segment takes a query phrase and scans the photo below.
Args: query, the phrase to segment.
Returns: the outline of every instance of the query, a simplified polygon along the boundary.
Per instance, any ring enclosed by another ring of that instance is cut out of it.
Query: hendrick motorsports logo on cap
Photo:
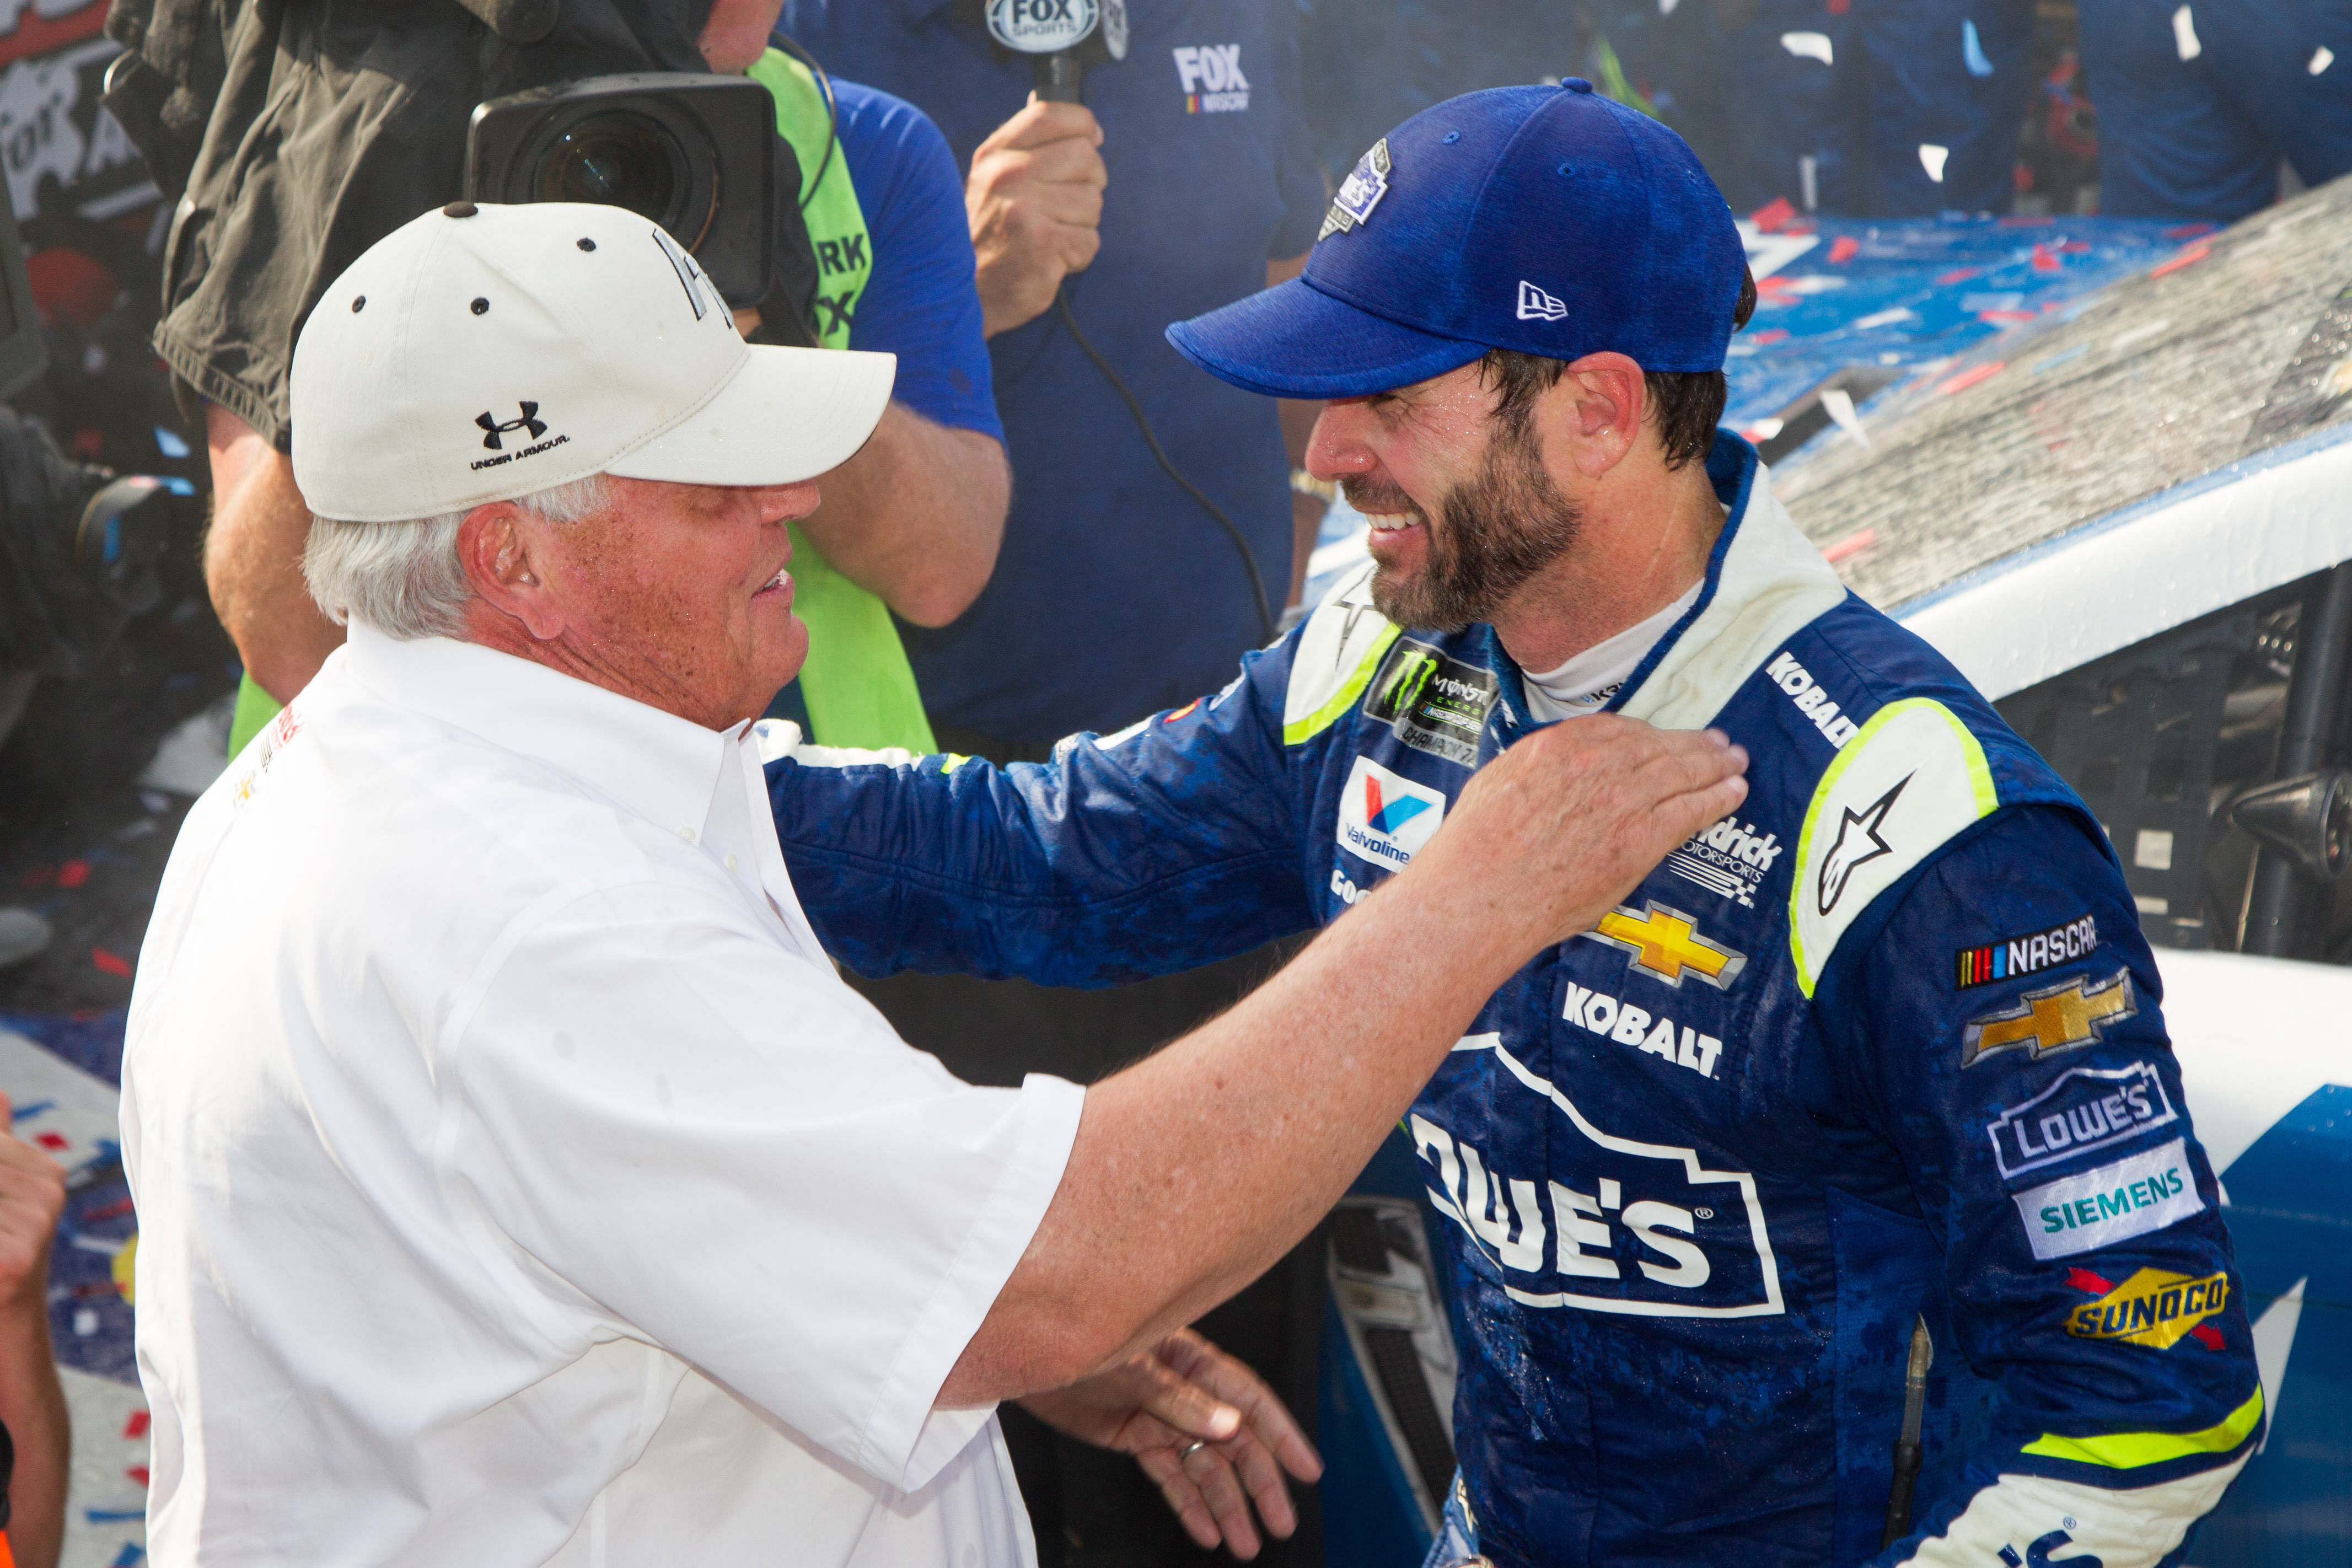
[[[1018,52],[1035,54],[1053,53],[1070,48],[1084,41],[1096,27],[1099,15],[1098,0],[989,0],[985,14],[988,29],[998,43]]]
[[[1382,137],[1365,153],[1336,194],[1318,236],[1318,242],[1336,232],[1350,230],[1366,220],[1389,190],[1388,177],[1393,167],[1386,137]]]

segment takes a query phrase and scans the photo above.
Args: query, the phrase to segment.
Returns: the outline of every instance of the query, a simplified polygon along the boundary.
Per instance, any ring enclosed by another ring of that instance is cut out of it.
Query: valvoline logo
[[[1417,783],[1360,755],[1342,788],[1335,837],[1339,846],[1361,858],[1391,869],[1402,868],[1434,835],[1444,817],[1447,798],[1437,790]]]

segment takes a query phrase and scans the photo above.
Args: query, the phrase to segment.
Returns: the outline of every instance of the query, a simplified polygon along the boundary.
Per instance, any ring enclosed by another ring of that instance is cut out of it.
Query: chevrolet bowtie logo
[[[2080,976],[2061,985],[2027,992],[2017,1005],[1970,1022],[1964,1031],[1961,1066],[1967,1068],[1984,1057],[2008,1048],[2029,1047],[2032,1058],[2078,1047],[2101,1039],[2107,1024],[2137,1016],[2128,972],[2119,970],[2107,983],[2092,990]]]
[[[1698,935],[1694,917],[1652,900],[1644,915],[1622,908],[1610,911],[1584,936],[1623,949],[1632,954],[1628,966],[1679,988],[1686,973],[1718,989],[1727,989],[1744,967],[1745,955]]]

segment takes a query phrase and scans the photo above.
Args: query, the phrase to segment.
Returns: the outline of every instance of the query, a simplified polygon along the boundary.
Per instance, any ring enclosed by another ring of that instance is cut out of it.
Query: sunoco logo
[[[1445,795],[1359,755],[1342,789],[1335,836],[1339,846],[1364,859],[1391,869],[1402,868],[1435,835],[1446,805]]]
[[[2230,1289],[2226,1272],[2196,1279],[2143,1266],[2118,1287],[2085,1268],[2069,1269],[2069,1283],[2076,1289],[2098,1293],[2098,1300],[2079,1306],[2068,1316],[2067,1333],[2078,1338],[2119,1342],[2161,1350],[2192,1335],[2211,1350],[2225,1348],[2221,1334],[2206,1321],[2223,1312]]]
[[[1091,34],[1098,20],[1098,0],[990,0],[984,16],[991,35],[1007,48],[1024,53],[1053,53],[1075,47]]]

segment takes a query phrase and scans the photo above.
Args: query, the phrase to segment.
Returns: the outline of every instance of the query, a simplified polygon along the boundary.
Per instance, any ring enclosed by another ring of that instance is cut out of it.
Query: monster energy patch
[[[1423,643],[1401,637],[1393,646],[1368,689],[1364,710],[1370,719],[1389,722],[1395,736],[1409,747],[1467,768],[1475,765],[1478,742],[1496,693],[1496,679],[1491,670],[1459,661]]]

